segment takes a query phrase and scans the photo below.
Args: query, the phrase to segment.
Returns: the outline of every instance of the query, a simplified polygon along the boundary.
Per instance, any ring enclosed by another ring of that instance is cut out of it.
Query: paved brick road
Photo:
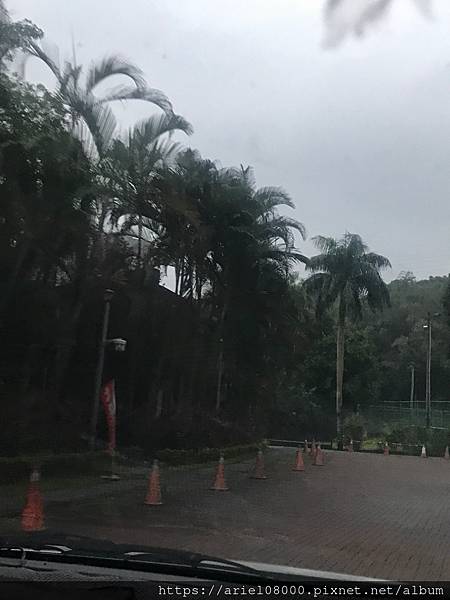
[[[144,507],[145,481],[118,482],[116,490],[109,484],[95,497],[91,490],[89,497],[62,500],[61,493],[57,502],[48,499],[46,518],[49,529],[106,538],[122,542],[181,548],[235,558],[343,572],[380,578],[428,580],[450,580],[450,463],[440,459],[327,452],[325,467],[313,467],[308,463],[306,473],[291,472],[294,455],[293,449],[270,449],[266,458],[269,480],[256,482],[248,477],[249,462],[226,466],[230,491],[221,493],[209,491],[212,478],[211,468],[200,467],[162,472],[164,506]],[[0,530],[9,531],[17,527],[17,520],[3,517],[0,521]]]

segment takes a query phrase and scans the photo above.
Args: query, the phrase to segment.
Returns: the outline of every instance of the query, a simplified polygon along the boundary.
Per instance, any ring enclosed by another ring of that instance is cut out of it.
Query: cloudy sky
[[[144,70],[150,84],[167,92],[177,111],[193,123],[195,134],[186,142],[207,157],[219,160],[224,165],[253,165],[259,185],[280,185],[286,188],[296,203],[295,216],[305,224],[310,237],[319,234],[338,236],[347,231],[360,233],[373,250],[390,257],[393,267],[389,280],[403,270],[412,270],[418,278],[450,273],[450,2],[446,0],[253,0],[132,0],[127,4],[120,0],[6,0],[13,19],[28,17],[45,30],[47,40],[60,48],[61,59],[72,56],[72,36],[80,64],[109,53],[119,53],[137,63]],[[136,103],[115,109],[123,127],[151,113],[149,106]],[[28,77],[51,84],[43,65],[29,65]],[[311,241],[298,243],[304,253],[314,253]]]

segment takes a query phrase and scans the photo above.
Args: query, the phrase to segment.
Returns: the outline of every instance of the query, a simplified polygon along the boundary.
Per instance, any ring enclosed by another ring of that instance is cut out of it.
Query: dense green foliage
[[[192,133],[192,125],[175,113],[164,93],[148,88],[137,66],[110,56],[86,70],[68,63],[62,70],[41,50],[39,30],[29,23],[13,23],[1,17],[0,116],[0,395],[3,409],[0,449],[3,454],[42,450],[76,450],[86,447],[105,289],[115,290],[108,335],[127,339],[127,351],[120,355],[107,348],[104,378],[116,378],[119,444],[145,449],[215,447],[253,442],[264,435],[329,437],[335,433],[336,350],[336,300],[348,294],[331,269],[337,288],[328,288],[324,311],[316,312],[316,295],[299,278],[296,265],[304,263],[323,276],[325,263],[317,258],[310,261],[295,248],[305,235],[304,226],[286,215],[295,204],[281,187],[257,187],[250,167],[225,168],[174,141]],[[360,319],[346,322],[343,414],[370,411],[370,405],[409,399],[410,363],[415,363],[417,399],[424,389],[425,337],[421,327],[427,312],[441,310],[447,278],[416,282],[408,275],[388,285],[393,306],[376,315],[370,309],[386,306],[389,294],[378,273],[385,259],[369,252],[357,235],[366,268],[363,277],[349,278],[348,310],[355,309]],[[10,74],[11,57],[23,51],[44,61],[56,75],[57,87],[54,91],[30,85]],[[119,137],[109,101],[119,98],[125,101],[141,98],[156,106],[157,113]],[[433,362],[433,398],[445,400],[448,375],[447,320],[436,320]],[[116,74],[130,82],[97,98],[96,85]],[[160,284],[167,269],[174,275],[174,292]]]
[[[428,313],[441,315],[432,317],[432,426],[447,428],[450,424],[450,399],[448,391],[450,376],[450,351],[449,310],[443,308],[443,298],[448,295],[449,277],[431,277],[427,280],[416,281],[412,273],[403,273],[388,285],[391,306],[376,314],[365,307],[361,319],[349,322],[346,330],[343,416],[358,412],[362,415],[368,434],[388,435],[395,429],[412,425],[425,426],[425,380],[427,336],[423,328]],[[292,377],[289,396],[284,395],[284,404],[277,409],[278,419],[294,436],[296,431],[317,431],[317,427],[308,428],[303,421],[311,419],[312,414],[316,415],[314,425],[318,419],[325,424],[329,435],[335,431],[332,419],[334,405],[336,325],[329,314],[320,319],[320,328],[310,343],[306,358]],[[410,411],[411,371],[414,364],[414,408]]]
[[[279,206],[294,207],[290,197],[280,188],[257,188],[250,168],[223,168],[192,150],[184,150],[171,139],[174,131],[191,134],[191,125],[175,113],[163,93],[149,90],[136,66],[110,56],[87,70],[68,64],[61,70],[43,51],[33,29],[20,31],[29,41],[11,41],[0,76],[0,127],[1,243],[0,266],[2,341],[2,392],[5,408],[1,443],[5,452],[48,447],[76,448],[85,445],[105,288],[114,288],[109,337],[122,336],[129,342],[125,356],[116,356],[108,346],[104,376],[117,378],[120,442],[144,447],[214,445],[260,436],[263,425],[255,412],[271,403],[280,368],[290,360],[298,305],[290,282],[293,264],[307,260],[296,250],[294,232],[304,236],[303,225],[281,214]],[[11,75],[5,65],[19,47],[45,62],[58,78],[55,92],[27,84]],[[119,97],[123,100],[142,98],[164,109],[119,138],[108,102]],[[94,93],[98,83],[116,74],[131,80],[133,89],[122,87],[99,98]],[[160,286],[161,271],[172,268],[176,279],[175,294]],[[12,35],[4,37],[6,44],[19,25],[5,19],[2,24]]]

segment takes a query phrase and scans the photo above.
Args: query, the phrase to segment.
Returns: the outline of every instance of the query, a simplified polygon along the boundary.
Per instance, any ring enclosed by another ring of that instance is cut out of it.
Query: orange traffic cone
[[[267,477],[265,473],[264,463],[264,459],[262,450],[259,450],[257,454],[255,468],[253,475],[251,477],[254,479],[258,479],[260,480],[267,479]]]
[[[313,465],[318,466],[324,466],[324,455],[319,442],[316,449]]]
[[[305,438],[304,447],[304,452],[306,456],[309,453],[308,442]]]
[[[294,467],[291,469],[294,471],[298,471],[298,472],[306,470],[305,469],[301,448],[298,448],[296,452],[296,459]]]
[[[316,444],[314,438],[311,444],[311,450],[310,454],[311,458],[314,462],[315,458],[316,452]]]
[[[160,476],[158,460],[155,459],[153,463],[152,469],[150,473],[148,491],[145,500],[145,504],[153,506],[162,505],[161,493],[160,484]]]
[[[353,452],[353,440],[351,439],[349,444],[347,448],[348,452]]]
[[[387,442],[385,442],[385,444],[383,452],[384,455],[387,456],[389,455],[389,447]]]
[[[25,508],[23,509],[21,521],[22,530],[30,532],[33,531],[40,531],[46,528],[44,526],[43,503],[39,487],[40,475],[39,470],[35,469],[31,472],[30,482],[27,494],[27,500]]]
[[[421,453],[421,457],[423,458],[427,458],[426,449],[425,445],[422,445]]]
[[[212,490],[217,491],[226,491],[229,489],[226,484],[225,478],[224,465],[224,458],[221,454],[219,461],[218,467],[217,468],[215,480],[211,488]]]
[[[446,446],[444,454],[444,459],[448,460],[450,459],[449,448],[450,447]]]

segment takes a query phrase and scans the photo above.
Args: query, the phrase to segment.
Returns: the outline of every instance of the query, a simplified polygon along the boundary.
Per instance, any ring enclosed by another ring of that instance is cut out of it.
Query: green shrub
[[[386,440],[390,443],[399,443],[405,445],[420,445],[426,443],[427,439],[427,431],[425,427],[413,426],[409,426],[405,427],[399,427],[394,429],[386,436]]]
[[[133,443],[142,448],[146,456],[152,456],[167,448],[188,451],[193,448],[198,447],[206,448],[250,444],[255,443],[263,434],[255,434],[247,422],[240,424],[225,418],[220,418],[205,414],[180,415],[152,423],[149,427],[149,419],[143,414],[139,413],[133,423]]]
[[[387,435],[386,439],[389,444],[400,444],[402,453],[419,455],[421,452],[421,446],[425,444],[428,456],[443,456],[446,446],[450,444],[450,431],[446,430],[432,429],[428,430],[424,427],[416,426],[408,426],[401,428],[397,428]]]
[[[258,444],[254,443],[245,445],[233,446],[222,448],[203,448],[182,450],[178,449],[167,449],[156,452],[156,457],[161,461],[170,465],[177,465],[201,463],[217,460],[222,453],[225,459],[230,459],[256,453],[264,444],[262,443]]]
[[[366,431],[365,420],[361,415],[353,414],[346,417],[343,425],[344,441],[348,444],[350,440],[357,441],[363,441],[366,436]]]
[[[450,430],[436,430],[432,429],[426,445],[427,447],[427,454],[430,456],[443,456],[445,451],[445,447],[450,444]]]

